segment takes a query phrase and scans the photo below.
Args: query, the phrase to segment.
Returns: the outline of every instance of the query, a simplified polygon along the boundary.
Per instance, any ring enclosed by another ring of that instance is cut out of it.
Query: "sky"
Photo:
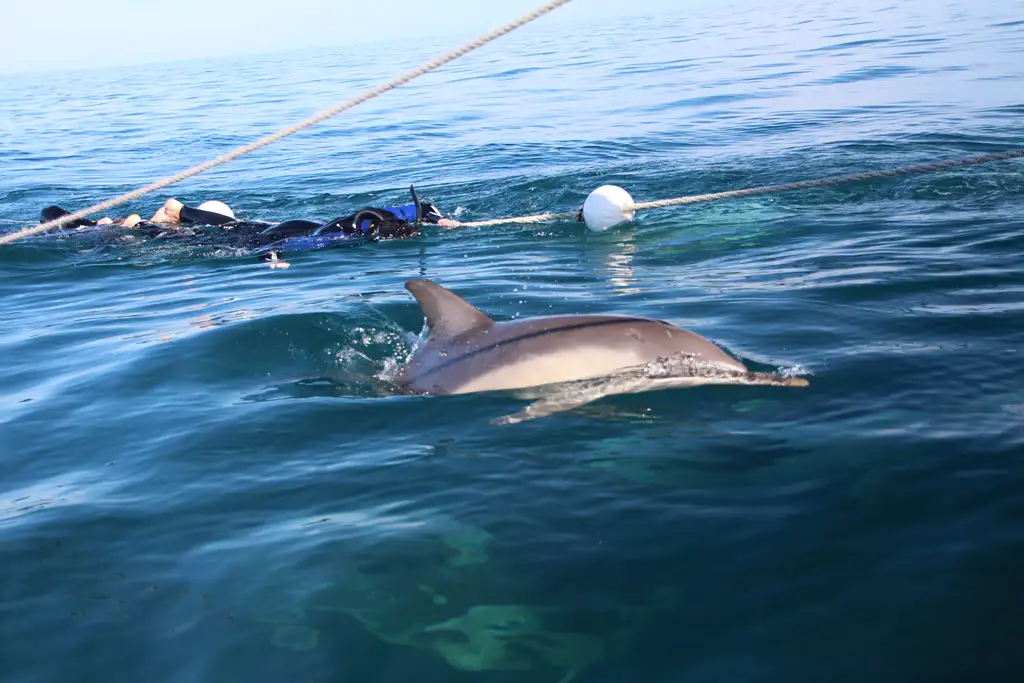
[[[19,73],[45,70],[94,68],[168,61],[177,59],[265,53],[383,39],[415,38],[427,35],[437,35],[440,49],[452,48],[472,34],[486,33],[545,3],[541,0],[302,0],[7,0],[4,10],[5,38],[0,43],[0,73]],[[681,0],[574,0],[537,21],[546,24],[563,24],[610,17],[624,12],[641,13],[678,5]]]

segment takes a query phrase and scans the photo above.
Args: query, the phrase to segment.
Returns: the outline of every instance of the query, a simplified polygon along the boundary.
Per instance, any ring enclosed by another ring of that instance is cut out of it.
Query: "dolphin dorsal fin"
[[[485,329],[493,324],[493,320],[456,294],[427,279],[410,279],[405,284],[406,289],[412,294],[420,305],[428,326],[430,337],[439,339],[450,338],[475,330]]]

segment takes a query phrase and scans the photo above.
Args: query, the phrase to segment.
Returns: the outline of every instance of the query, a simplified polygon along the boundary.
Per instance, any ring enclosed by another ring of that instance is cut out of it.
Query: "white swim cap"
[[[200,204],[197,208],[200,210],[215,213],[234,219],[235,217],[230,207],[222,202],[213,200]]]

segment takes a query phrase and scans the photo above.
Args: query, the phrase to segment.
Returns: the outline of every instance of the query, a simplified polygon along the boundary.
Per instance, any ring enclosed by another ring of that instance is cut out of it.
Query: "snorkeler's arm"
[[[203,210],[183,205],[178,212],[178,221],[184,223],[193,223],[218,226],[229,223],[236,222],[234,218],[217,213]]]
[[[457,222],[444,216],[436,206],[428,202],[421,202],[421,220],[426,223],[433,224],[443,227],[454,227],[458,225]]]

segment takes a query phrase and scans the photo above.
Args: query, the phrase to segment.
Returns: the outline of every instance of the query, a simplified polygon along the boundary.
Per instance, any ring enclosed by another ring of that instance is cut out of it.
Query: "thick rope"
[[[505,224],[527,224],[554,221],[575,220],[577,216],[577,212],[572,212],[539,214],[527,216],[466,222],[454,221],[448,224],[451,227],[486,227]]]
[[[406,83],[446,64],[540,17],[569,2],[571,0],[551,0],[547,4],[496,30],[426,64],[348,101],[319,113],[301,122],[209,161],[110,200],[105,201],[51,221],[6,235],[0,236],[0,244],[5,244],[52,229],[94,213],[100,212],[125,203],[242,156],[356,106]]]
[[[920,164],[892,169],[864,172],[821,179],[801,181],[787,184],[764,186],[646,202],[623,206],[624,215],[637,210],[652,209],[779,192],[822,187],[852,182],[917,173],[931,172],[946,169],[1024,157],[1024,149],[987,154],[940,162]],[[576,220],[578,215],[576,211],[561,213],[548,213],[519,217],[468,222],[457,222],[451,227],[484,227],[505,224],[527,224],[551,221]]]
[[[795,190],[823,187],[850,182],[869,180],[877,178],[931,172],[946,169],[1024,157],[1024,149],[987,154],[940,162],[926,163],[886,170],[870,171],[815,180],[801,181],[787,184],[759,187],[639,203],[624,207],[624,211],[652,209],[732,198]]]

